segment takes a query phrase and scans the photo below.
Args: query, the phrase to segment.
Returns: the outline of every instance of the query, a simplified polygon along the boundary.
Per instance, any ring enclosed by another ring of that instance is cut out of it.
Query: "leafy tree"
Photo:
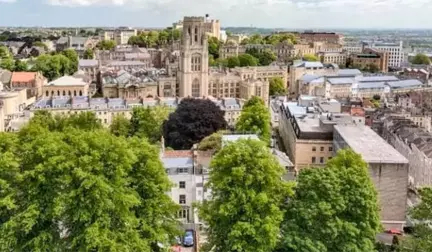
[[[14,71],[15,69],[15,61],[11,58],[6,58],[1,60],[0,61],[0,68],[5,69],[10,71]]]
[[[93,49],[89,48],[85,50],[83,57],[85,59],[94,59],[94,53]]]
[[[375,188],[369,176],[367,163],[357,154],[350,149],[339,151],[335,158],[329,161],[325,169],[303,169],[298,176],[295,196],[289,199],[283,224],[283,238],[280,250],[290,252],[323,252],[346,251],[356,252],[373,251],[375,244],[376,234],[380,231],[379,208]]]
[[[212,55],[214,59],[218,59],[219,57],[219,51],[221,44],[221,42],[217,39],[219,38],[214,37],[210,37],[208,40],[208,47],[209,55]]]
[[[270,113],[267,107],[265,106],[263,101],[258,97],[255,98],[255,100],[260,100],[263,102],[257,102],[252,105],[248,105],[243,107],[241,114],[236,124],[236,130],[241,132],[252,133],[259,135],[260,139],[266,143],[270,143],[271,131],[271,124],[270,126],[271,120]]]
[[[401,245],[397,248],[401,252],[423,252],[432,251],[432,229],[430,225],[432,218],[432,187],[426,187],[419,190],[419,195],[421,200],[419,204],[412,209],[409,214],[412,220],[414,220],[416,223],[413,230],[414,231],[412,236],[406,237],[400,241]]]
[[[35,64],[32,69],[34,71],[41,71],[44,76],[50,80],[53,80],[65,75],[71,75],[76,72],[77,66],[78,65],[77,61],[73,62],[66,56],[62,54],[48,55],[50,54],[43,54],[36,59]],[[70,57],[73,57],[74,53],[69,51],[65,53]]]
[[[33,46],[41,47],[46,51],[50,50],[49,49],[48,46],[44,43],[40,41],[35,41],[34,43],[33,41]]]
[[[71,74],[75,73],[78,69],[78,64],[79,58],[77,52],[73,49],[67,49],[63,51],[62,50],[62,54],[68,58],[70,63],[69,69],[69,73]]]
[[[253,48],[246,50],[246,54],[247,53],[253,56],[258,59],[259,63],[259,65],[265,66],[269,65],[276,60],[276,56],[272,51],[268,50],[268,49],[261,52],[254,48]]]
[[[129,135],[131,124],[130,120],[129,120],[125,117],[123,115],[119,115],[114,117],[110,126],[110,132],[115,135],[117,136],[121,136],[126,137]]]
[[[165,120],[167,120],[169,115],[172,111],[168,107],[164,106],[158,106],[154,107],[150,107],[144,108],[142,107],[134,108],[132,114],[130,126],[130,135],[135,136],[142,138],[147,138],[151,143],[155,143],[161,140],[162,134],[162,126]]]
[[[242,67],[249,66],[257,66],[259,62],[258,63],[258,59],[253,56],[249,54],[242,54],[238,56],[239,61],[239,65]]]
[[[4,46],[0,46],[0,60],[2,60],[12,58],[12,56],[8,48]]]
[[[14,69],[14,71],[26,71],[28,70],[28,66],[27,62],[19,60],[16,60],[14,66],[15,64]]]
[[[224,118],[224,112],[213,102],[207,99],[202,99],[185,98],[181,102],[174,113],[170,113],[168,120],[163,123],[163,134],[167,145],[175,149],[190,149],[194,143],[199,143],[204,138],[219,130],[226,128],[227,124]]]
[[[228,30],[226,30],[226,34],[228,37],[232,36],[232,32]]]
[[[116,46],[116,45],[115,41],[109,40],[103,40],[99,42],[98,42],[97,46],[95,46],[101,50],[113,50]]]
[[[212,150],[216,151],[216,152],[220,150],[222,146],[222,139],[223,131],[218,131],[206,137],[202,140],[201,141],[198,146],[198,150],[205,151]]]
[[[310,54],[307,54],[303,55],[303,60],[308,61],[319,61],[319,59],[316,55]]]
[[[377,94],[376,94],[373,96],[373,100],[380,101],[381,100],[381,96]]]
[[[251,251],[264,252],[271,251],[276,246],[280,232],[280,224],[283,219],[283,212],[281,208],[287,196],[291,194],[291,186],[281,179],[284,170],[261,141],[246,139],[228,144],[212,159],[208,187],[212,193],[211,200],[205,201],[200,208],[200,216],[208,226],[208,241],[215,251]]]
[[[253,96],[253,97],[246,101],[246,102],[243,107],[244,109],[247,108],[257,105],[262,106],[266,106],[265,102],[264,101],[264,100],[257,96]]]
[[[167,246],[171,237],[176,234],[177,224],[174,217],[178,209],[174,202],[165,193],[171,186],[159,158],[159,151],[144,139],[116,137],[104,129],[85,126],[83,118],[75,117],[75,122],[70,119],[62,117],[52,117],[49,113],[40,112],[16,135],[0,134],[0,189],[0,251],[153,251],[156,244],[161,243]]]
[[[227,58],[227,67],[230,68],[234,68],[240,66],[240,62],[239,58],[235,56],[232,56]]]
[[[281,95],[286,93],[286,89],[282,78],[278,77],[273,77],[275,78],[271,78],[269,82],[269,93],[271,96],[276,95]]]
[[[411,61],[412,64],[424,64],[429,65],[431,62],[428,56],[424,54],[423,54],[420,53],[416,55]]]

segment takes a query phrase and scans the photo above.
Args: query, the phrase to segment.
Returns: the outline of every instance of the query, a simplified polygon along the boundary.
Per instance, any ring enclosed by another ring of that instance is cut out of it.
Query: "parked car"
[[[186,230],[183,240],[183,246],[187,247],[191,247],[194,246],[194,231],[192,230]]]

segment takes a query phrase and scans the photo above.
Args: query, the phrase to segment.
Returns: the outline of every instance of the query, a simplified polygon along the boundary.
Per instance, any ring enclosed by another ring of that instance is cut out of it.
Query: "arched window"
[[[46,95],[48,98],[49,94],[49,91],[46,91]]]
[[[67,91],[63,90],[63,96],[66,96],[66,92]]]
[[[54,91],[51,91],[51,96],[54,96]]]
[[[194,35],[195,39],[195,42],[198,42],[198,29],[199,28],[195,27],[195,31]]]
[[[194,79],[194,80],[192,84],[192,97],[200,97],[200,83],[198,79]]]
[[[71,91],[69,89],[68,94],[70,97],[71,95]]]
[[[74,96],[77,96],[76,90],[74,90]]]
[[[57,96],[60,96],[60,92],[61,91],[57,90]]]
[[[191,71],[196,72],[203,70],[201,68],[201,55],[199,54],[193,54],[191,60]]]
[[[80,89],[79,94],[79,96],[82,96],[82,91]]]

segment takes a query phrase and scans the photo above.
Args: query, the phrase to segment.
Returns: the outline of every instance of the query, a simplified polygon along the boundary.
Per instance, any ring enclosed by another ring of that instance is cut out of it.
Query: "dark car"
[[[194,231],[192,230],[186,230],[183,240],[183,246],[187,247],[191,247],[194,246]]]

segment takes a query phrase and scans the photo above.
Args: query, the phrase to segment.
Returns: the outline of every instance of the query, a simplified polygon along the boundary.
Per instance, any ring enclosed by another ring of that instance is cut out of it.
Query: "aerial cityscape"
[[[0,0],[0,251],[224,252],[432,252],[432,28],[426,20],[431,10],[426,1],[337,1],[204,1],[78,0],[33,1],[26,6],[23,0]],[[24,16],[19,21],[15,16],[19,10]],[[379,12],[386,3],[393,6]]]

